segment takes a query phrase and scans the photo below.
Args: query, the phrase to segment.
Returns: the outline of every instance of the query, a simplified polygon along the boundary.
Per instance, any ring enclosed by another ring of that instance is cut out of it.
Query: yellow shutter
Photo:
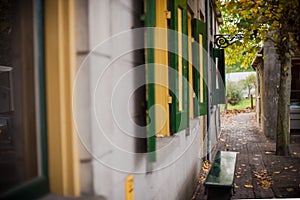
[[[155,42],[155,76],[155,104],[157,104],[155,111],[156,111],[155,117],[156,131],[156,135],[165,136],[170,136],[170,130],[169,101],[169,92],[168,87],[169,83],[168,76],[168,44],[167,19],[170,14],[167,9],[167,0],[156,0],[156,21]]]

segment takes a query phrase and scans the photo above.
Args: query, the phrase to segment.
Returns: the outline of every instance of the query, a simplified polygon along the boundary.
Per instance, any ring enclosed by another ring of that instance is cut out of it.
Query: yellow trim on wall
[[[178,8],[178,99],[179,105],[178,110],[181,111],[183,110],[183,75],[182,58],[182,9],[180,8]]]
[[[188,62],[189,70],[189,82],[190,86],[189,95],[189,116],[190,118],[194,118],[194,114],[193,99],[195,95],[194,96],[193,83],[193,75],[192,54],[192,16],[190,12],[188,12],[188,52],[189,64]]]
[[[202,34],[199,34],[199,55],[200,71],[200,102],[203,103],[204,101],[204,79],[203,74],[204,76],[203,60],[203,38]]]
[[[168,69],[168,43],[167,20],[168,16],[167,5],[167,0],[156,0],[156,28],[160,28],[155,30],[155,45],[156,49],[154,50],[155,62],[155,83],[156,81],[155,88],[155,104],[159,105],[159,107],[156,107],[156,112],[155,116],[156,122],[156,134],[162,136],[170,136],[170,129],[169,102],[169,93],[168,86],[169,88]]]
[[[75,40],[74,19],[75,4],[74,0],[45,0],[45,47],[46,57],[45,61],[46,65],[47,119],[49,173],[50,191],[56,194],[77,196],[80,195],[79,166],[79,160],[77,138],[74,129],[74,125],[72,119],[72,89],[75,66]]]

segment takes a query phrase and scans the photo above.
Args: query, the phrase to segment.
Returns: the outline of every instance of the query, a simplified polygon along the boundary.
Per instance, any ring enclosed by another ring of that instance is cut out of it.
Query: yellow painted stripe
[[[45,0],[45,48],[46,56],[45,60],[46,68],[46,85],[47,119],[49,173],[50,191],[56,194],[78,196],[80,195],[79,166],[79,158],[77,144],[77,140],[72,119],[72,92],[74,72],[76,64],[75,61],[75,49],[74,11],[75,9],[74,0]]]
[[[190,12],[188,12],[188,49],[189,65],[188,63],[189,69],[189,82],[190,86],[189,95],[189,117],[192,118],[194,117],[193,98],[194,96],[193,83],[193,74],[192,57],[192,16]]]
[[[182,11],[179,7],[178,9],[178,91],[179,111],[182,111],[183,107],[183,82],[182,77],[183,79],[183,75],[182,70],[183,72],[182,65]]]
[[[200,72],[200,102],[204,102],[204,79],[203,74],[204,76],[203,60],[203,38],[202,34],[199,34],[199,56]]]
[[[167,0],[156,0],[156,26],[157,28],[155,32],[155,46],[156,48],[154,52],[155,60],[155,83],[156,81],[155,88],[155,104],[157,105],[156,110],[155,116],[156,128],[156,135],[165,136],[170,136],[170,129],[169,102],[169,92],[168,88],[169,83],[168,76],[168,40],[167,25],[168,27],[167,20]]]

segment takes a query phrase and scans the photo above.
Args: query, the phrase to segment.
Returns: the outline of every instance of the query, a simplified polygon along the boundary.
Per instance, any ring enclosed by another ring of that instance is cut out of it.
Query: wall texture
[[[206,132],[208,128],[214,134],[212,138],[215,142],[220,132],[219,107],[214,105],[212,112],[212,118],[208,127],[206,116],[190,120],[190,127],[170,137],[157,138],[157,162],[150,162],[144,148],[146,132],[144,116],[145,106],[145,88],[140,87],[145,81],[144,54],[143,47],[144,36],[143,32],[135,32],[136,28],[143,27],[143,23],[140,19],[143,13],[143,1],[100,0],[77,0],[76,13],[78,74],[74,92],[74,104],[76,127],[80,140],[81,182],[81,194],[86,195],[97,195],[107,199],[125,199],[125,179],[132,173],[134,177],[134,191],[136,199],[187,199],[191,198],[199,173],[203,158],[207,151],[207,143]],[[205,8],[204,1],[190,0],[189,5],[195,17],[204,17]]]

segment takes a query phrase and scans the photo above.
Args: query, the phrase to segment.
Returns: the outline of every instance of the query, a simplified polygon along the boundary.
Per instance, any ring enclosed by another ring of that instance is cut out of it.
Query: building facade
[[[1,103],[1,143],[2,141],[0,168],[4,178],[1,181],[1,198],[6,199],[24,197],[33,198],[50,193],[66,196],[97,196],[106,199],[130,199],[133,195],[137,199],[186,199],[191,197],[196,185],[203,160],[211,158],[211,153],[220,133],[220,104],[225,103],[225,85],[224,52],[214,48],[214,37],[222,20],[214,1],[186,0],[154,0],[132,1],[106,0],[30,0],[5,1],[0,8],[6,11],[1,20],[7,23],[1,34],[8,39],[1,41],[1,84],[5,89]]]
[[[277,125],[277,112],[273,112],[278,110],[278,90],[280,82],[280,63],[278,59],[278,56],[272,42],[270,41],[264,43],[262,50],[257,54],[256,58],[252,61],[252,66],[256,71],[257,82],[256,87],[257,96],[256,103],[257,122],[266,136],[270,138],[275,139],[276,137]],[[299,79],[299,56],[296,55],[292,57],[292,71],[291,91],[290,114],[290,128],[291,132],[298,131],[300,128],[300,112]]]

